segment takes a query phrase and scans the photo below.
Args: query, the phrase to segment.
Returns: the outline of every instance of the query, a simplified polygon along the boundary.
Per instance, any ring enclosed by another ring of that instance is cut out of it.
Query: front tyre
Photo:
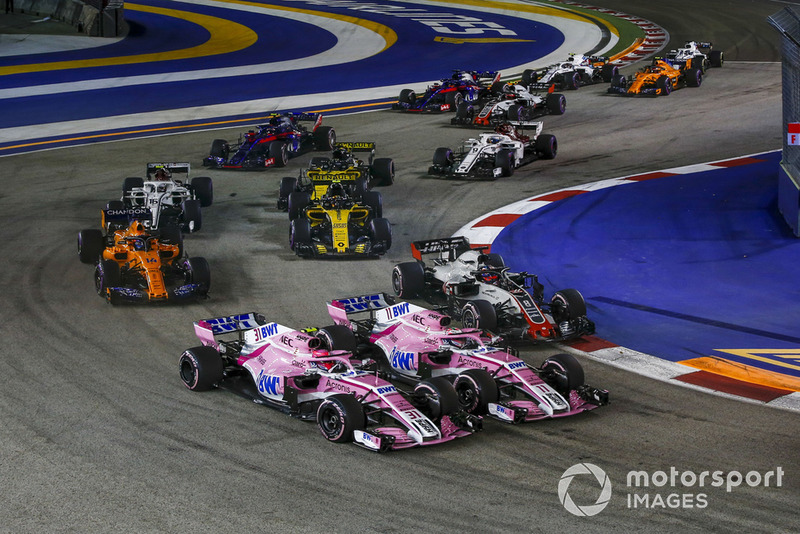
[[[568,398],[570,392],[584,385],[584,372],[582,366],[574,356],[566,353],[560,353],[550,357],[542,364],[542,379],[544,380],[564,397]]]
[[[96,229],[84,229],[79,232],[78,239],[78,254],[81,262],[87,264],[93,264],[98,260],[104,249],[104,239],[101,231]]]
[[[458,396],[453,385],[446,379],[442,377],[434,377],[417,384],[414,390],[413,395],[415,402],[426,415],[435,423],[439,423],[442,417],[456,412],[459,408]]]
[[[327,126],[320,126],[314,131],[313,136],[314,147],[318,151],[332,151],[336,142],[336,134],[334,128]]]
[[[187,388],[193,391],[205,391],[211,389],[223,379],[223,364],[222,359],[218,351],[212,347],[204,346],[189,348],[182,354],[179,360],[179,372],[181,380]]]
[[[469,413],[476,415],[483,415],[487,413],[489,404],[495,402],[499,399],[499,390],[497,384],[488,372],[482,369],[468,369],[457,376],[453,384],[457,395],[460,408]]]
[[[569,288],[558,291],[553,295],[551,302],[551,310],[554,320],[558,323],[575,320],[586,315],[587,311],[585,299],[578,290]]]
[[[485,300],[473,300],[467,302],[463,307],[461,311],[461,318],[462,326],[466,329],[477,329],[493,331],[497,329],[497,314],[493,305],[489,302]]]
[[[316,418],[319,430],[327,440],[337,443],[344,443],[353,441],[353,431],[366,427],[366,418],[363,407],[352,395],[336,394],[327,398],[318,406]]]

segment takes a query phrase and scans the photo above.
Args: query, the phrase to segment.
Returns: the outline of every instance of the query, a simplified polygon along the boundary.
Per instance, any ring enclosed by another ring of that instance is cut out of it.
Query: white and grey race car
[[[673,49],[666,53],[663,59],[674,67],[680,69],[686,68],[688,66],[699,69],[704,74],[709,67],[722,67],[724,62],[723,52],[718,50],[712,50],[713,46],[711,42],[707,42],[687,41],[683,47],[677,49]]]
[[[461,102],[456,109],[456,116],[450,120],[452,125],[491,127],[509,121],[526,121],[546,114],[561,115],[566,111],[566,100],[563,94],[550,92],[545,94],[533,93],[523,85],[511,83],[504,85],[494,98],[484,102],[481,106],[477,107],[467,102]]]
[[[613,77],[618,74],[618,66],[611,63],[607,57],[577,55],[571,54],[567,60],[551,65],[541,71],[529,70],[524,71],[521,83],[528,85],[533,89],[548,89],[552,87],[557,90],[572,89],[577,89],[583,85],[588,85],[596,83],[609,83]]]
[[[197,232],[202,226],[201,207],[209,207],[213,201],[213,187],[211,177],[196,177],[187,182],[190,167],[190,163],[147,163],[146,178],[134,177],[125,178],[123,184],[121,201],[111,201],[108,205],[108,209],[147,208],[153,213],[151,219],[142,222],[149,231],[169,226],[179,226],[184,232]],[[183,180],[176,179],[174,175],[185,175]]]
[[[574,289],[565,289],[555,292],[548,303],[544,298],[544,289],[537,276],[524,272],[511,272],[499,254],[471,248],[465,236],[412,242],[412,254],[417,261],[396,264],[392,272],[392,282],[395,293],[404,299],[422,297],[429,302],[446,310],[449,315],[461,320],[463,328],[476,328],[493,332],[509,340],[527,337],[534,340],[548,341],[568,339],[595,333],[595,325],[587,316],[586,302],[580,292]],[[428,264],[423,259],[424,254],[436,254]]]
[[[554,159],[557,153],[557,141],[555,135],[542,133],[543,125],[542,121],[511,121],[498,125],[494,131],[481,133],[478,137],[467,139],[457,152],[443,146],[437,148],[433,156],[433,163],[428,170],[429,175],[464,178],[473,178],[493,180],[499,177],[512,175],[516,168],[537,159]],[[534,128],[526,133],[523,127]]]

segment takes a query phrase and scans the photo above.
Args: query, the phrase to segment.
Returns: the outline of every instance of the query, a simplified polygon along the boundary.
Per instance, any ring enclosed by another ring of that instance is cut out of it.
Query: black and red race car
[[[260,169],[272,167],[284,167],[290,158],[312,150],[332,151],[336,140],[336,135],[333,127],[321,125],[323,114],[290,112],[270,115],[266,124],[259,125],[241,136],[236,144],[231,144],[223,139],[215,139],[212,143],[209,156],[203,160],[203,166],[225,169]],[[313,122],[313,126],[308,128],[300,122]]]
[[[500,73],[492,71],[469,71],[455,70],[450,78],[445,78],[428,86],[424,93],[418,95],[413,89],[402,89],[397,102],[392,105],[392,109],[403,111],[432,112],[454,112],[463,102],[472,103],[481,102],[500,91],[503,85],[499,80]]]

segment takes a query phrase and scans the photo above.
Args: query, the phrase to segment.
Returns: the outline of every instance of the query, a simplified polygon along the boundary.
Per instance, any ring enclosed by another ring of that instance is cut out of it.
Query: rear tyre
[[[601,77],[603,81],[607,83],[611,82],[613,78],[619,74],[619,70],[617,66],[609,64],[602,65],[601,73]]]
[[[504,268],[505,266],[504,260],[501,254],[497,253],[488,253],[484,262],[488,267],[497,268]]]
[[[318,406],[316,418],[319,430],[327,440],[337,443],[344,443],[353,441],[353,431],[366,427],[366,416],[363,407],[353,395],[335,394],[327,398]]]
[[[202,207],[207,207],[212,205],[213,201],[213,185],[211,177],[196,177],[191,180],[191,186],[195,196],[200,202]]]
[[[367,191],[362,194],[363,203],[371,209],[373,218],[378,218],[382,217],[382,196],[380,192],[374,191]]]
[[[494,307],[488,300],[470,300],[462,307],[461,314],[461,318],[462,326],[466,329],[477,329],[493,331],[497,328],[497,315]]]
[[[425,287],[425,274],[423,265],[418,262],[406,262],[395,265],[392,271],[392,284],[395,294],[403,298],[414,298],[420,295],[423,291]]]
[[[104,239],[101,231],[96,229],[86,229],[80,231],[78,237],[78,254],[81,262],[87,264],[93,264],[98,261],[104,249]]]
[[[443,416],[455,413],[459,408],[458,396],[453,385],[446,379],[442,377],[435,377],[418,383],[415,388],[413,395],[416,403],[425,414],[435,423],[439,423]]]
[[[371,166],[371,172],[373,180],[375,186],[389,186],[394,183],[395,173],[395,168],[393,160],[390,158],[376,158]]]
[[[723,52],[718,50],[714,50],[716,51],[711,51],[708,55],[709,62],[711,67],[722,67],[724,63],[724,59]]]
[[[125,205],[123,201],[119,200],[112,200],[107,203],[106,208],[108,210],[121,210],[125,209]]]
[[[582,366],[574,356],[564,353],[560,353],[550,357],[542,364],[542,377],[546,382],[563,396],[568,399],[570,391],[577,389],[584,384],[584,372]]]
[[[522,72],[521,85],[527,86],[536,81],[537,79],[536,71],[532,69],[527,69]]]
[[[184,351],[179,360],[179,373],[181,380],[187,388],[193,391],[206,391],[215,387],[223,379],[223,361],[218,351],[212,347],[204,346],[199,346],[188,349]]]
[[[482,369],[468,369],[457,376],[453,384],[456,392],[460,408],[465,411],[477,415],[483,415],[487,413],[489,404],[496,402],[499,398],[499,390],[497,384],[488,372]]]
[[[540,134],[535,141],[535,149],[542,159],[554,159],[557,154],[557,141],[555,136],[551,134]]]

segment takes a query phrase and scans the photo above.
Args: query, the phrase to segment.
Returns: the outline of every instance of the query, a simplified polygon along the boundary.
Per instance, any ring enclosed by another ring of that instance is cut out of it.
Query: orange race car
[[[623,75],[617,75],[612,78],[610,88],[606,91],[610,94],[635,95],[665,96],[670,94],[672,90],[687,86],[692,87],[699,87],[702,82],[702,69],[692,66],[692,60],[688,61],[685,67],[673,67],[669,62],[657,58],[653,63],[636,73],[630,80]]]
[[[207,296],[210,285],[210,271],[207,261],[203,257],[184,258],[182,235],[177,227],[168,227],[156,233],[146,231],[142,222],[151,218],[150,210],[142,208],[103,209],[103,231],[95,229],[80,230],[78,238],[78,252],[81,262],[95,265],[95,284],[98,294],[112,304],[124,302],[145,302],[168,301]]]

